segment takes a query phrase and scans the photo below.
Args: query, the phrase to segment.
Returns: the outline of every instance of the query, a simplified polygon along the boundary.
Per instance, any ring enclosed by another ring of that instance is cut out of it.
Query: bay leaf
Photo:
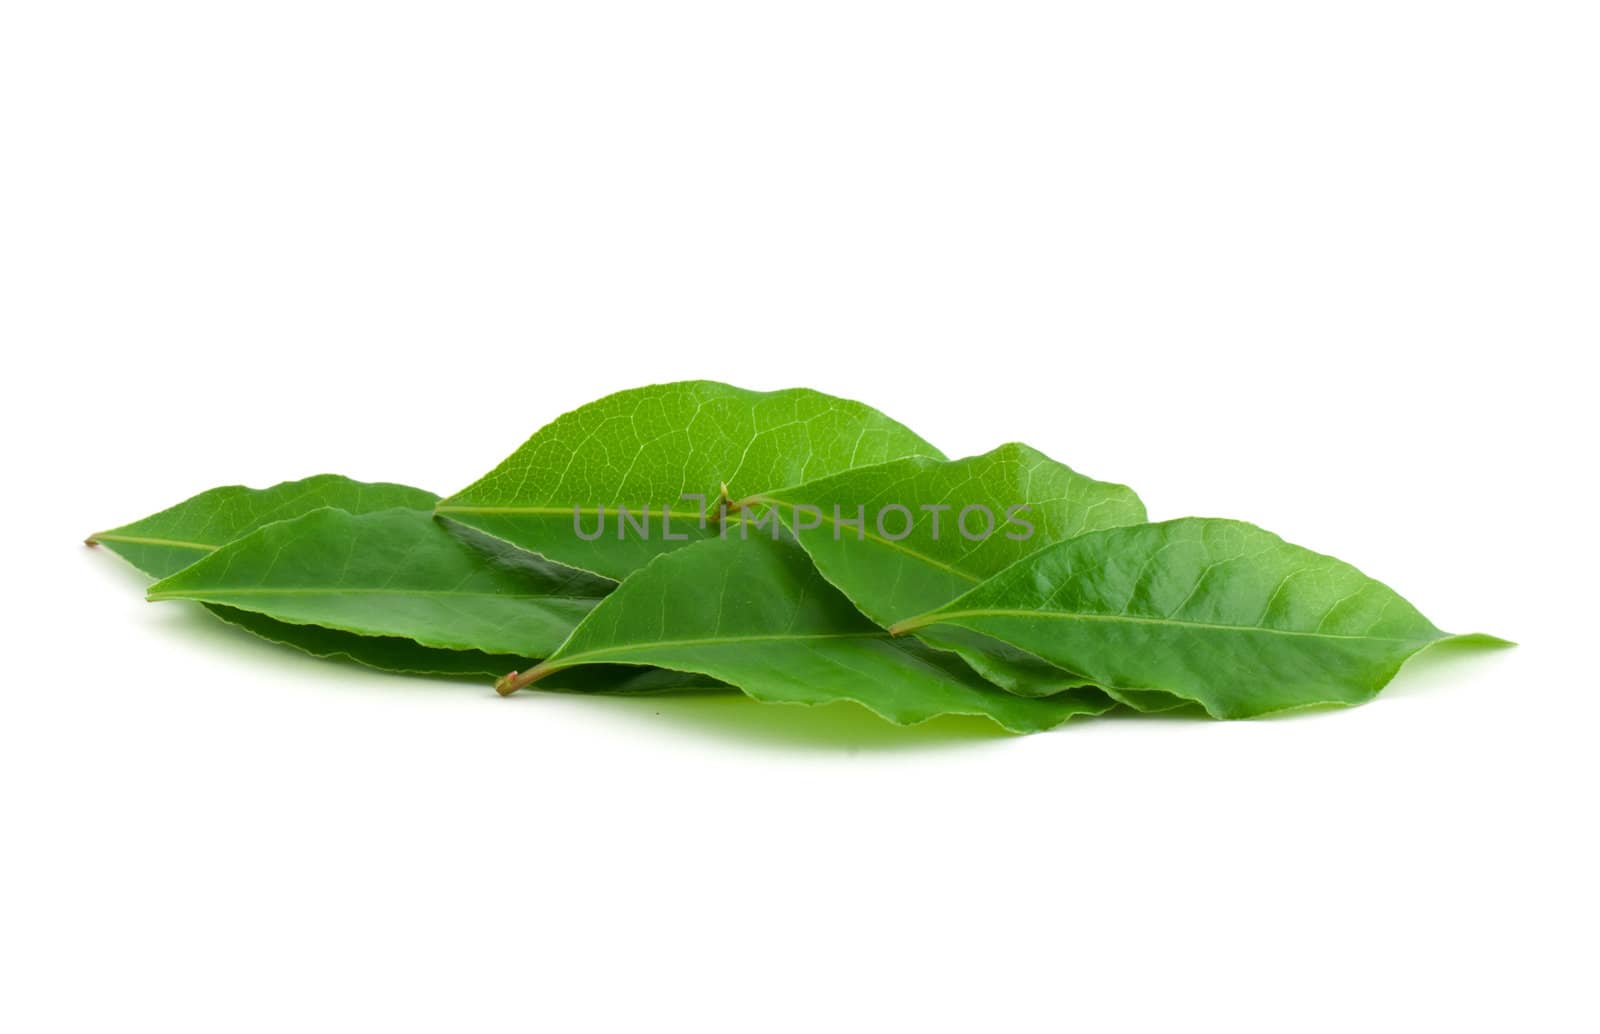
[[[261,489],[231,486],[209,490],[149,517],[90,537],[89,542],[111,549],[137,569],[158,579],[175,573],[201,557],[261,527],[330,505],[355,515],[400,507],[415,509],[424,517],[438,496],[404,485],[360,482],[336,475],[320,475]],[[261,638],[323,659],[344,660],[387,672],[478,680],[496,678],[522,662],[518,657],[467,650],[432,648],[402,637],[365,635],[309,624],[290,624],[253,611],[214,604],[202,604],[214,617]],[[670,671],[616,665],[583,668],[557,679],[550,688],[587,692],[638,694],[727,687],[705,677]],[[469,535],[474,546],[491,554],[504,550],[503,545]],[[528,557],[548,576],[551,567]]]
[[[257,612],[207,603],[205,608],[222,620],[267,641],[293,648],[322,659],[347,660],[364,666],[395,673],[469,679],[496,678],[518,663],[515,658],[494,655],[474,650],[440,649],[427,647],[407,638],[358,634],[319,626],[279,621]]]
[[[207,609],[225,621],[269,641],[285,645],[323,659],[343,660],[389,672],[475,681],[497,678],[521,662],[514,656],[488,654],[480,651],[429,648],[405,638],[360,635],[312,625],[291,625],[254,612],[208,604]],[[731,690],[726,685],[703,676],[664,669],[616,665],[593,665],[564,671],[543,684],[545,688],[562,691],[622,695],[645,695],[688,690]]]
[[[1010,443],[978,456],[952,461],[911,457],[847,471],[741,501],[742,506],[775,505],[825,578],[871,619],[884,627],[939,607],[1041,547],[1096,530],[1145,522],[1147,512],[1136,494],[1126,486],[1092,479],[1024,444]],[[1000,643],[973,644],[971,632],[934,626],[920,634],[926,642],[958,653],[991,681],[1014,692],[1041,695],[1084,683],[1086,679]]]
[[[620,580],[656,556],[715,534],[718,503],[909,455],[942,456],[937,449],[894,420],[865,405],[807,389],[755,392],[711,381],[687,381],[622,391],[571,411],[545,426],[486,476],[439,504],[438,514],[563,564]]]
[[[1075,715],[1103,713],[1113,702],[1094,689],[1029,699],[991,686],[955,656],[910,639],[893,639],[832,587],[793,541],[731,537],[706,540],[659,557],[630,577],[588,615],[562,647],[529,672],[501,680],[500,691],[509,692],[577,666],[598,663],[646,664],[707,675],[736,687],[758,701],[814,705],[850,700],[897,724],[912,724],[943,714],[980,715],[1013,732],[1031,732],[1053,727]]]
[[[320,507],[334,507],[356,514],[399,508],[428,510],[439,500],[435,494],[401,484],[360,482],[338,475],[323,474],[257,489],[237,485],[209,489],[164,510],[128,524],[89,536],[86,542],[112,550],[139,570],[157,579],[171,575],[213,551],[265,525],[304,514]]]
[[[359,482],[343,476],[324,474],[257,489],[239,485],[209,489],[153,515],[87,538],[88,543],[105,547],[151,578],[161,579],[260,527],[330,505],[354,514],[404,507],[427,511],[439,498],[431,492],[399,484]],[[259,637],[322,658],[340,658],[388,672],[464,678],[497,677],[517,662],[473,651],[438,650],[401,638],[362,636],[329,628],[285,623],[254,612],[210,604],[205,607],[214,617]]]
[[[425,511],[397,509],[361,514],[324,508],[256,529],[153,585],[148,594],[150,600],[184,599],[251,611],[288,624],[317,626],[368,636],[402,637],[432,648],[537,657],[550,653],[613,585],[607,579],[562,568],[493,540],[450,531]]]
[[[995,638],[1085,677],[1111,691],[1157,691],[1197,703],[1215,718],[1242,718],[1322,704],[1351,705],[1368,700],[1387,684],[1407,658],[1430,646],[1452,639],[1499,643],[1493,636],[1453,636],[1440,630],[1397,593],[1344,562],[1288,543],[1259,527],[1232,520],[1189,518],[1090,533],[1049,547],[1015,563],[943,607],[896,624],[890,631],[902,633],[946,624]]]

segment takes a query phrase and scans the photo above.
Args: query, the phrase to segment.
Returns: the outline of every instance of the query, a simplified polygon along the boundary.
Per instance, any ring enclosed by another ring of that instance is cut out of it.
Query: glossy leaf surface
[[[470,544],[421,510],[392,510],[356,515],[329,507],[258,529],[152,586],[151,600],[186,599],[252,611],[289,624],[314,625],[370,636],[404,637],[428,647],[538,657],[551,652],[612,585],[604,579],[560,568],[487,539]]]
[[[438,498],[432,493],[404,485],[360,482],[337,475],[320,475],[260,489],[234,485],[211,489],[139,521],[91,536],[89,541],[113,551],[143,573],[158,579],[171,575],[217,549],[269,523],[296,517],[328,505],[356,514],[405,506],[426,512]],[[355,635],[334,629],[286,623],[246,610],[207,604],[213,616],[264,639],[324,658],[341,658],[389,672],[470,678],[501,675],[513,661],[476,652],[432,649],[406,639]]]
[[[851,700],[898,724],[911,724],[942,714],[982,715],[1011,731],[1028,732],[1052,727],[1074,715],[1099,713],[1112,705],[1104,695],[1091,690],[1027,699],[991,686],[953,655],[935,650],[913,639],[894,639],[860,613],[819,574],[804,552],[791,541],[711,539],[661,557],[627,580],[589,615],[563,647],[525,678],[535,680],[577,665],[596,663],[641,663],[705,674],[733,685],[759,701],[810,704]]]
[[[702,519],[707,510],[714,514],[723,488],[732,500],[912,454],[943,458],[934,447],[897,422],[863,404],[804,389],[760,393],[708,381],[689,381],[622,391],[565,414],[540,430],[488,475],[438,505],[439,514],[561,563],[619,580],[658,555],[717,534]],[[618,506],[627,506],[634,525],[619,517]]]
[[[1199,704],[1215,718],[1240,718],[1320,704],[1356,704],[1375,696],[1409,656],[1449,637],[1393,591],[1342,561],[1293,545],[1253,525],[1227,520],[1189,518],[1095,532],[1052,546],[1017,563],[942,608],[896,626],[897,633],[944,623],[996,638],[1114,690],[1158,690]]]
[[[1125,486],[1091,479],[1023,444],[1012,443],[980,456],[951,461],[914,457],[853,470],[763,495],[756,502],[775,504],[823,575],[862,611],[883,626],[932,610],[954,599],[1017,560],[1048,545],[1091,531],[1145,522],[1146,512],[1135,492]],[[984,649],[971,648],[969,635],[936,626],[921,636],[934,645],[957,652],[993,682],[1015,691],[1039,696],[1086,681],[1041,660],[994,644]]]
[[[172,507],[120,527],[90,535],[88,542],[109,548],[138,569],[157,579],[171,575],[211,552],[267,524],[297,517],[320,507],[334,507],[356,514],[399,508],[429,510],[438,499],[433,493],[399,484],[358,482],[342,476],[324,474],[258,489],[241,486],[225,486],[202,492]]]

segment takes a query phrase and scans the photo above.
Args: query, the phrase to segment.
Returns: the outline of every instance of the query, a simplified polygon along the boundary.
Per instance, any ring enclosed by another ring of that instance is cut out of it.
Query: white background
[[[317,4],[9,4],[0,26],[0,325],[5,351],[7,643],[0,743],[0,1025],[17,1032],[576,1029],[1595,1030],[1596,939],[1593,461],[1600,35],[1592,4],[1508,3],[361,5]],[[740,700],[592,700],[402,679],[316,661],[252,640],[177,604],[144,604],[139,578],[81,537],[225,482],[261,485],[326,470],[453,491],[480,475],[547,419],[610,390],[692,376],[766,389],[801,384],[873,402],[957,456],[1021,438],[1090,474],[1135,485],[1155,516],[1242,516],[1393,584],[1443,627],[1512,637],[1518,650],[1419,662],[1369,707],[1249,723],[1108,718],[1018,739],[957,719],[901,730],[854,710],[764,707]]]

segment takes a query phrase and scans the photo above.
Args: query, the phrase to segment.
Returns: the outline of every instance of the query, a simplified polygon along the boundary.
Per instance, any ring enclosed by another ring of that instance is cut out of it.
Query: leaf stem
[[[938,619],[932,615],[921,615],[900,621],[889,626],[887,630],[891,636],[898,637],[919,628],[938,623]]]
[[[544,664],[539,664],[523,673],[511,672],[504,676],[496,682],[495,689],[501,696],[508,696],[528,686],[559,669],[555,666]]]
[[[709,520],[711,524],[719,525],[738,509],[739,504],[735,503],[732,499],[725,481],[720,483],[718,498],[715,501],[715,512],[711,514]]]

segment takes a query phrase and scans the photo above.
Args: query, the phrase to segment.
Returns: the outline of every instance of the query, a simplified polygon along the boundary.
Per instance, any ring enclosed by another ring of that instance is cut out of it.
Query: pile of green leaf
[[[1120,706],[1144,713],[1188,706],[1220,719],[1371,699],[1414,653],[1450,637],[1394,592],[1351,566],[1239,521],[1193,517],[1152,524],[1130,488],[1089,478],[1021,443],[957,461],[871,407],[801,388],[761,394],[711,382],[684,382],[619,392],[556,419],[478,481],[445,500],[419,489],[323,475],[261,489],[218,487],[137,522],[91,536],[155,579],[148,599],[197,601],[223,620],[278,643],[395,672],[493,679],[503,693],[531,685],[577,692],[640,692],[730,686],[759,701],[814,704],[851,700],[898,724],[943,714],[984,715],[1010,731],[1033,732]],[[954,526],[963,509],[980,505],[999,518],[986,538],[973,509],[970,537]],[[870,515],[900,506],[884,530]]]

